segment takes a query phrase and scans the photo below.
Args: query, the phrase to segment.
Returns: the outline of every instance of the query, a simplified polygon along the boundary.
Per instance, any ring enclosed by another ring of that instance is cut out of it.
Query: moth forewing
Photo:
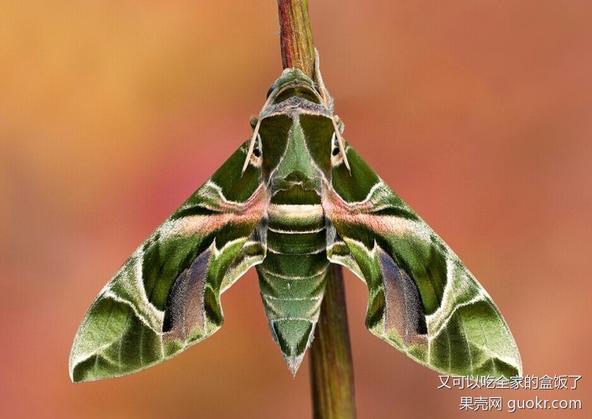
[[[161,362],[211,335],[221,326],[223,319],[220,304],[220,294],[252,265],[261,262],[264,256],[264,244],[254,232],[264,215],[268,199],[259,168],[250,165],[241,175],[241,170],[248,144],[244,144],[227,160],[225,164],[139,247],[102,291],[87,313],[74,340],[70,358],[70,377],[75,382],[90,381],[128,374]]]
[[[372,333],[422,364],[445,374],[480,376],[514,376],[522,373],[521,359],[514,340],[501,314],[487,293],[456,255],[436,233],[374,173],[348,144],[347,153],[351,168],[350,172],[337,165],[333,168],[331,186],[326,188],[323,197],[323,207],[336,231],[337,243],[345,242],[351,256],[347,258],[342,245],[339,256],[332,256],[331,261],[345,266],[362,275],[369,289],[369,299],[366,324]]]

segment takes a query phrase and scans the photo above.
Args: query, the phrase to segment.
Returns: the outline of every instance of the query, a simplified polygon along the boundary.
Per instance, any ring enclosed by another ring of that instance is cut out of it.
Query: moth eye
[[[339,165],[343,162],[343,156],[341,152],[341,148],[339,146],[338,140],[336,135],[334,134],[333,133],[331,148],[331,163],[333,167],[335,167]]]
[[[261,162],[262,153],[261,140],[261,139],[259,135],[257,135],[257,137],[253,146],[253,149],[250,156],[250,161],[253,166],[257,167],[261,167],[262,160]]]

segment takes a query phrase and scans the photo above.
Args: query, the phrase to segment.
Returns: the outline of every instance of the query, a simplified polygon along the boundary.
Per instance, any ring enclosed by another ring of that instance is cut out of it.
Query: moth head
[[[319,190],[322,177],[330,181],[334,169],[344,165],[349,170],[344,148],[341,137],[340,127],[334,119],[327,116],[302,113],[294,115],[288,115],[283,113],[263,118],[257,122],[245,163],[261,169],[264,178],[268,185],[275,187],[287,188],[291,185],[299,185],[307,189]]]
[[[289,182],[305,184],[310,183],[317,185],[321,176],[330,179],[333,168],[343,164],[349,169],[342,136],[343,125],[327,106],[327,102],[321,95],[314,81],[298,69],[285,69],[272,86],[268,94],[268,98],[258,119],[252,121],[253,133],[243,168],[243,172],[249,164],[262,168],[262,173],[268,182],[272,181],[276,184]]]
[[[272,104],[278,104],[292,97],[299,97],[314,103],[321,104],[321,96],[314,81],[299,69],[295,68],[288,68],[283,71],[281,75],[272,85],[267,94],[268,102]]]

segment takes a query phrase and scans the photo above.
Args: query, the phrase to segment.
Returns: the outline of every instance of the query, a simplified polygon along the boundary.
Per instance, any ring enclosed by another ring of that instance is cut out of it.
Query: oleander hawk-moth
[[[370,332],[420,363],[444,374],[506,376],[521,375],[521,361],[513,337],[491,298],[455,254],[409,206],[386,185],[342,137],[343,125],[333,111],[333,101],[323,83],[317,59],[314,81],[296,68],[286,69],[273,84],[258,118],[252,121],[253,135],[131,255],[89,308],[75,338],[70,359],[70,376],[75,383],[129,374],[165,360],[215,333],[224,323],[220,295],[251,267],[256,266],[262,299],[272,334],[294,375],[312,341],[324,292],[327,271],[332,263],[345,266],[366,283],[368,290],[366,325]]]

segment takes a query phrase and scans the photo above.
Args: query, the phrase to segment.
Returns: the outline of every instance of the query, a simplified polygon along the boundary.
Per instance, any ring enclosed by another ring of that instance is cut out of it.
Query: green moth
[[[521,361],[514,339],[493,301],[455,254],[407,204],[393,192],[343,139],[343,125],[333,111],[333,101],[323,83],[317,57],[314,81],[297,69],[286,69],[273,84],[258,118],[253,123],[253,135],[130,256],[90,307],[76,335],[70,357],[70,376],[75,383],[130,374],[165,360],[215,333],[224,323],[220,295],[251,267],[256,265],[263,302],[273,338],[279,346],[294,375],[313,339],[330,263],[347,267],[368,285],[367,327],[373,334],[419,362],[444,374],[506,376],[521,375]]]

